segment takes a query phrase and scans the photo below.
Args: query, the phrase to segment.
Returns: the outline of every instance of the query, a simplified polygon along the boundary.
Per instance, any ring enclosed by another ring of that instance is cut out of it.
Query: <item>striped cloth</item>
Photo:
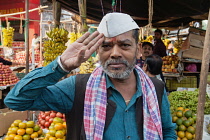
[[[94,70],[89,79],[87,83],[85,96],[84,107],[84,127],[86,136],[86,140],[102,140],[103,138],[103,133],[105,124],[106,116],[107,95],[106,82],[105,74],[102,69],[102,67],[99,67]],[[161,140],[163,139],[162,134],[162,129],[160,113],[155,88],[152,82],[148,76],[144,73],[142,69],[137,66],[135,68],[139,76],[141,83],[142,90],[143,96],[143,102],[144,130],[144,139],[147,140]]]

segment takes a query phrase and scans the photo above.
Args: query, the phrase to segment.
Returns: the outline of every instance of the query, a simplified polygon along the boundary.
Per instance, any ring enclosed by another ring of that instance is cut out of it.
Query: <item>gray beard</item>
[[[120,79],[124,80],[122,79],[127,79],[130,75],[134,68],[136,63],[136,59],[135,57],[132,64],[127,63],[129,62],[128,61],[119,59],[113,59],[106,61],[103,65],[101,62],[101,65],[105,73],[110,77],[116,79]],[[120,73],[114,73],[109,71],[108,69],[108,65],[112,63],[122,63],[126,65],[126,67],[125,71],[124,71]]]

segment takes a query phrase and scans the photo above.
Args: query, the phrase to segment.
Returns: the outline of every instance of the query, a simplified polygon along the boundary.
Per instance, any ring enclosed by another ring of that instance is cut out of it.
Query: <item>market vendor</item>
[[[154,48],[153,53],[159,55],[161,57],[167,56],[166,51],[166,47],[161,38],[162,38],[163,32],[162,34],[162,30],[158,29],[157,28],[154,32],[154,39],[155,37],[154,42]]]
[[[165,86],[158,86],[158,82],[153,81],[136,65],[136,56],[139,48],[138,43],[139,36],[138,31],[139,27],[133,19],[129,15],[121,13],[110,13],[105,15],[100,23],[97,31],[91,34],[87,32],[75,42],[69,45],[62,55],[45,67],[35,69],[27,75],[9,92],[4,101],[9,108],[16,110],[40,110],[47,111],[51,110],[66,113],[67,125],[67,140],[84,140],[88,139],[93,140],[116,140],[131,139],[135,140],[139,139],[150,140],[158,139],[171,140],[176,140],[177,138],[174,130],[175,126],[172,122],[168,100],[163,91]],[[81,63],[86,61],[97,49],[101,66],[96,68],[91,75],[77,75],[66,78],[60,81],[58,81],[72,70],[80,66]],[[155,87],[157,87],[158,91],[155,91]]]

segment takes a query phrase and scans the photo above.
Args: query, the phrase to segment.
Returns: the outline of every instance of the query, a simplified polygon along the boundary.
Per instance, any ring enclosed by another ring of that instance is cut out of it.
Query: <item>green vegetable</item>
[[[197,113],[198,97],[198,91],[199,93],[198,89],[194,91],[179,91],[171,92],[169,96],[168,97],[171,107],[170,107],[172,115],[175,112],[178,107],[182,107],[187,108],[193,111],[193,113]],[[206,100],[205,105],[204,114],[210,114],[210,99],[206,94]]]

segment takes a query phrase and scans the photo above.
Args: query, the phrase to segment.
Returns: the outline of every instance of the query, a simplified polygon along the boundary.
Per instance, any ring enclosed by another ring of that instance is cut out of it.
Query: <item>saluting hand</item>
[[[76,41],[68,46],[66,50],[65,50],[61,56],[61,62],[64,68],[69,71],[74,69],[78,67],[90,57],[97,49],[102,43],[104,40],[104,36],[97,31],[93,32],[95,33],[91,34],[91,36],[89,32],[87,32],[81,37]]]

